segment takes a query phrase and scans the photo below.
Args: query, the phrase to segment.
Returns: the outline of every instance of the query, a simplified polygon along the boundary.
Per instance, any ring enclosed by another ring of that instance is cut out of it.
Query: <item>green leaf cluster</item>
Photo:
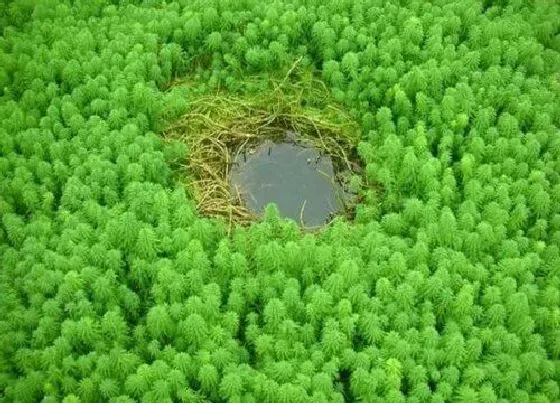
[[[19,0],[0,3],[0,400],[10,402],[205,402],[452,402],[555,402],[560,401],[560,6],[554,2],[494,1],[256,0],[89,1]],[[188,107],[191,97],[225,88],[232,92],[264,91],[269,77],[284,77],[297,59],[300,67],[319,78],[361,127],[358,153],[364,165],[364,176],[353,181],[362,196],[353,222],[338,219],[318,233],[303,233],[270,205],[260,223],[231,229],[223,222],[198,215],[192,197],[174,179],[173,171],[190,150],[161,141],[161,130]]]

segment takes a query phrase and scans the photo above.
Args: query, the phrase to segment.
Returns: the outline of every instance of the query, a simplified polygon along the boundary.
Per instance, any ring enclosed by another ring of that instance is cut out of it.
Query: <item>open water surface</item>
[[[242,201],[249,210],[260,215],[268,203],[276,203],[282,217],[289,218],[307,227],[324,225],[333,215],[342,211],[354,195],[344,190],[344,185],[337,179],[345,173],[337,172],[336,166],[330,156],[322,154],[319,149],[296,143],[289,132],[284,142],[275,142],[267,140],[254,147],[246,147],[238,150],[233,157],[233,162],[230,172],[231,193],[236,201]]]

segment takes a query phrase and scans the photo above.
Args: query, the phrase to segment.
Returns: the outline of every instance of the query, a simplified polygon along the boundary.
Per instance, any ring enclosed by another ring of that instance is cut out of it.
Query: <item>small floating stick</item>
[[[303,219],[304,211],[306,204],[307,200],[304,200],[300,213],[300,222],[302,227],[305,227],[304,221]]]

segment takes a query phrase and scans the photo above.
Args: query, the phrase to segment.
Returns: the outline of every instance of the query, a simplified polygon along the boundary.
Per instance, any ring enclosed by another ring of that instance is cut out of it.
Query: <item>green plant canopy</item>
[[[551,403],[560,401],[560,3],[552,0],[165,0],[17,0],[0,2],[0,402],[159,402],[305,403],[310,402],[410,402]],[[260,218],[249,221],[242,208],[231,208],[223,178],[234,146],[271,136],[289,127],[343,161],[364,168],[348,182],[360,195],[352,217],[338,217],[320,231],[310,232],[283,218],[271,203]]]

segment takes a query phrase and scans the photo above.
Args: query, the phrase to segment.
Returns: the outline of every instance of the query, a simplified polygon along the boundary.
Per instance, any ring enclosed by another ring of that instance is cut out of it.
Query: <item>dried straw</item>
[[[205,215],[224,218],[229,222],[230,230],[233,223],[247,224],[256,217],[242,204],[243,189],[231,189],[229,182],[230,167],[235,157],[246,147],[254,146],[266,139],[282,138],[287,129],[297,133],[301,140],[342,162],[351,170],[348,152],[356,143],[359,131],[357,126],[336,104],[323,84],[316,80],[292,82],[288,77],[298,65],[294,65],[280,82],[271,81],[272,90],[267,93],[239,96],[223,93],[207,95],[191,101],[187,112],[164,131],[164,138],[179,140],[187,145],[188,153],[184,161],[185,177],[192,178],[184,183],[196,200],[198,209]],[[322,105],[321,109],[307,104]]]

